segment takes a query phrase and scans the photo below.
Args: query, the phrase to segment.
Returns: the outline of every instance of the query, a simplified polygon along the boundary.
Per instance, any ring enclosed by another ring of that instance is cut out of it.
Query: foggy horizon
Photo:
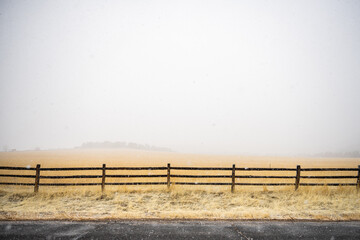
[[[17,150],[74,148],[86,142],[121,141],[162,147],[186,153],[221,154],[288,155],[360,151],[360,1],[354,1],[121,1],[15,1],[0,1],[0,147]]]
[[[285,153],[279,153],[273,152],[269,153],[243,152],[230,153],[218,152],[211,153],[211,152],[182,151],[178,151],[175,149],[168,148],[163,146],[156,146],[151,144],[145,143],[141,143],[121,141],[116,141],[112,142],[108,141],[88,141],[76,146],[68,147],[43,148],[37,147],[29,149],[21,149],[11,148],[5,144],[0,151],[1,152],[25,152],[44,151],[79,150],[98,150],[102,151],[121,150],[134,150],[156,152],[166,152],[186,154],[212,155],[233,156],[257,156],[280,157],[305,157],[328,158],[360,158],[360,151],[356,150],[348,151],[328,151],[308,153],[309,152]],[[121,144],[121,147],[116,145]]]

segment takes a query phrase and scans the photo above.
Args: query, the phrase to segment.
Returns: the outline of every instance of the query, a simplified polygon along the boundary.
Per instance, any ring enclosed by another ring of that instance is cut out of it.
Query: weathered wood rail
[[[42,168],[39,163],[35,168],[29,167],[18,167],[0,166],[0,170],[23,171],[35,171],[35,175],[4,174],[0,174],[0,180],[4,178],[34,178],[34,183],[16,182],[0,182],[0,185],[17,185],[34,186],[34,192],[39,192],[39,186],[100,186],[103,192],[106,185],[165,185],[169,188],[172,184],[177,185],[231,185],[231,191],[235,191],[235,186],[294,186],[296,191],[301,186],[355,186],[359,191],[360,185],[360,165],[356,168],[303,168],[299,165],[295,168],[236,168],[234,164],[231,168],[209,167],[173,167],[169,164],[165,167],[107,167],[105,163],[100,167],[79,167],[57,168]],[[166,182],[106,182],[106,178],[166,178]],[[40,179],[79,179],[77,178],[86,179],[100,178],[102,182],[90,183],[84,183],[80,182],[70,183],[42,183]],[[232,175],[197,175],[171,174],[171,170],[196,171],[229,171]],[[102,175],[64,175],[60,176],[56,175],[41,175],[42,172],[51,172],[54,171],[101,171]],[[136,175],[132,174],[107,174],[107,171],[118,171],[123,170],[127,171],[146,170],[150,171],[159,170],[166,170],[166,174],[140,174]],[[338,182],[328,183],[321,183],[317,182],[309,183],[301,183],[300,179],[358,179],[353,183],[342,183]],[[247,179],[295,179],[295,182],[291,183],[287,182],[271,183],[236,182],[236,179]],[[179,178],[205,178],[209,179],[216,178],[228,178],[232,181],[226,182],[189,182],[175,181]],[[253,175],[241,174],[247,172],[255,172],[253,171],[292,172],[296,174],[284,176]],[[310,175],[301,176],[302,172],[339,172],[351,172],[358,175],[331,176],[331,175]]]

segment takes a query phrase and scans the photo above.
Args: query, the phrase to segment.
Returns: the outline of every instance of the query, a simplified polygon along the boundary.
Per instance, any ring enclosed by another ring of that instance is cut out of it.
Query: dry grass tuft
[[[161,218],[166,219],[180,219],[184,218],[193,219],[304,219],[327,220],[360,220],[360,206],[359,193],[352,188],[346,187],[339,188],[321,187],[308,187],[295,191],[291,189],[256,191],[246,189],[238,190],[234,193],[211,189],[193,190],[178,187],[171,190],[161,190],[150,187],[140,190],[121,188],[108,190],[104,193],[90,188],[85,188],[81,190],[70,190],[61,191],[49,190],[36,194],[24,191],[16,192],[4,190],[0,192],[0,219],[44,219],[96,220],[105,219],[124,219],[128,218],[143,219]]]

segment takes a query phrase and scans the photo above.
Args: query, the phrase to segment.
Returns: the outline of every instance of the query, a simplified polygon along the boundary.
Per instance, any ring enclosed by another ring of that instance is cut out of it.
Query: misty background
[[[39,148],[72,148],[87,142],[120,141],[154,145],[182,152],[221,154],[288,154],[348,151],[360,151],[360,0],[332,1],[328,0],[288,1],[73,1],[14,1],[0,0],[0,146],[20,150]]]

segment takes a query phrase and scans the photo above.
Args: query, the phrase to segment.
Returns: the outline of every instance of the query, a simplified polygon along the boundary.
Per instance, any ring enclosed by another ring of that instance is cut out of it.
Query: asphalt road
[[[273,221],[120,221],[98,222],[77,222],[55,221],[4,221],[0,223],[0,239],[145,239],[169,239],[173,240],[182,239],[237,239],[241,240],[254,239],[325,239],[331,240],[340,239],[360,239],[360,222],[295,222]]]

